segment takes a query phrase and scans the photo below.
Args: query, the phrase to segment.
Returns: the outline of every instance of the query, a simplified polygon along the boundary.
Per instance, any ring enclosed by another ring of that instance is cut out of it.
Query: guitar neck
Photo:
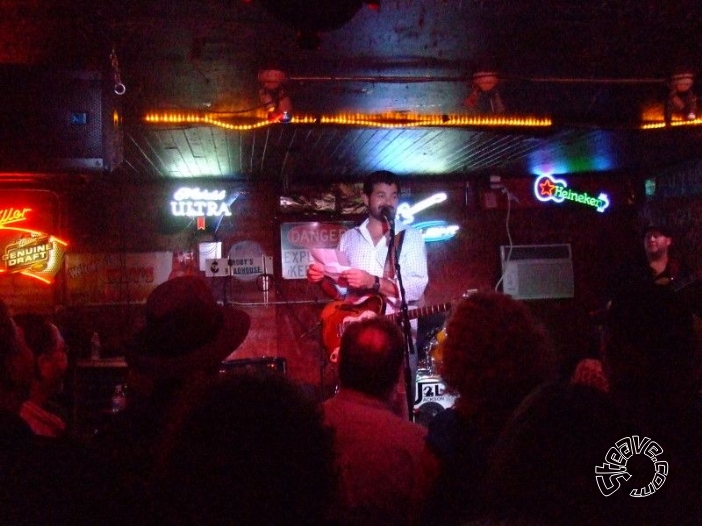
[[[411,320],[430,315],[441,313],[450,310],[452,303],[441,303],[434,305],[412,309],[408,311],[408,318]],[[402,310],[394,313],[383,315],[386,317],[394,321],[400,321],[403,315]]]
[[[684,289],[702,279],[702,271],[698,271],[688,276],[679,280],[673,279],[670,283],[671,290],[676,293]]]

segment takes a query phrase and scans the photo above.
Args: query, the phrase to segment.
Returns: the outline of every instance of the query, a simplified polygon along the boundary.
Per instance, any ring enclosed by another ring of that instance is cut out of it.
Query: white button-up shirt
[[[383,237],[375,245],[367,228],[369,220],[367,218],[362,224],[344,233],[340,239],[338,250],[344,253],[347,257],[351,267],[362,270],[379,277],[385,277],[385,264],[389,248],[387,237]],[[407,228],[403,225],[397,225],[396,234],[404,230],[405,232],[399,259],[402,282],[405,290],[406,302],[415,303],[421,299],[428,282],[428,274],[425,244],[420,232],[412,228]],[[395,298],[386,298],[387,304],[386,313],[396,312],[400,307],[400,297]],[[350,288],[349,295],[368,294],[367,290],[356,292]],[[397,276],[393,280],[397,285]]]

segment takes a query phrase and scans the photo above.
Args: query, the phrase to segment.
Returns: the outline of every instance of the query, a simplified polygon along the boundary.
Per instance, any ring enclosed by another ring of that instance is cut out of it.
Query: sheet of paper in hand
[[[340,273],[351,268],[347,256],[343,253],[335,249],[325,248],[313,248],[309,250],[314,261],[324,267],[324,274],[335,281],[338,280]]]

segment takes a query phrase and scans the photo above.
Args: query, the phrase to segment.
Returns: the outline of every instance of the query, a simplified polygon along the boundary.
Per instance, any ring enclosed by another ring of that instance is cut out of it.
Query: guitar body
[[[356,304],[343,301],[334,301],[326,305],[321,313],[322,333],[322,341],[325,348],[329,353],[329,357],[332,362],[336,362],[339,347],[343,331],[348,324],[359,321],[366,318],[384,314],[385,302],[381,296],[371,295],[364,300]]]
[[[329,354],[329,360],[336,363],[342,334],[346,326],[350,323],[356,322],[366,318],[377,316],[383,316],[398,322],[401,318],[402,314],[398,312],[390,314],[384,314],[386,303],[382,296],[370,295],[355,303],[340,301],[334,301],[326,305],[321,314],[322,336],[322,344]],[[429,315],[447,311],[451,308],[451,303],[444,303],[413,309],[408,312],[409,320]]]

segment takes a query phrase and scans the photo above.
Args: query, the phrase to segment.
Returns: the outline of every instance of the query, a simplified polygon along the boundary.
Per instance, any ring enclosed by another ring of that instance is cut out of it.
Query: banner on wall
[[[66,254],[66,302],[70,305],[103,305],[110,304],[143,303],[154,288],[168,279],[173,269],[174,254],[170,252],[150,252],[146,253]]]
[[[283,279],[306,279],[306,270],[311,262],[310,248],[335,248],[338,244],[342,234],[356,225],[353,221],[327,221],[325,222],[294,222],[281,224],[281,255],[282,275]]]

